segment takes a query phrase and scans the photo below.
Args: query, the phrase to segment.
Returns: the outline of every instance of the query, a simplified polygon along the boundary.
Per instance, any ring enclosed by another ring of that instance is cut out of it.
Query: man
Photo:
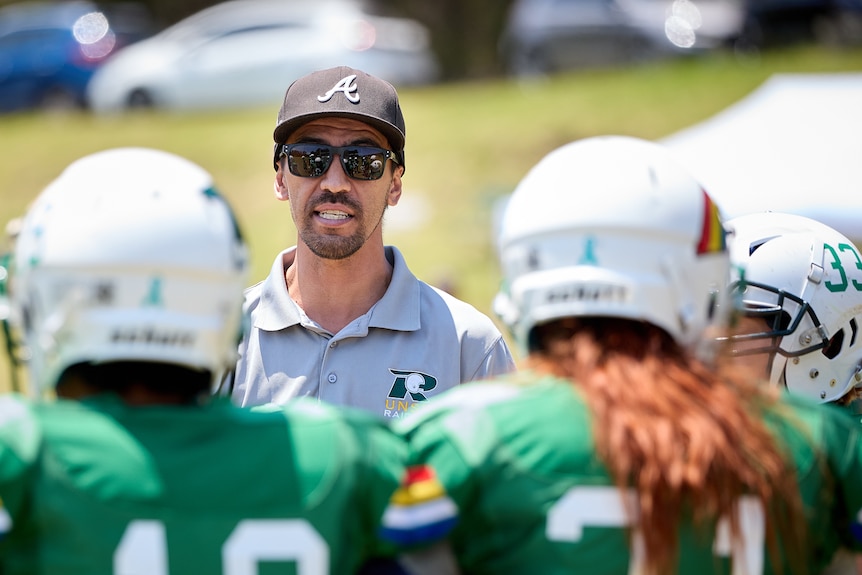
[[[737,360],[753,366],[758,377],[766,377],[773,384],[817,402],[833,402],[847,406],[857,401],[862,385],[862,257],[852,241],[832,228],[815,220],[794,214],[765,212],[739,216],[728,221],[733,272],[732,287],[741,318],[729,340]]]
[[[10,299],[17,327],[29,354],[29,387],[35,397],[57,393],[54,401],[28,401],[12,395],[0,399],[0,527],[0,572],[7,574],[219,574],[257,573],[262,564],[317,575],[352,573],[369,558],[386,556],[373,537],[379,517],[402,472],[403,445],[372,415],[339,413],[333,408],[312,402],[254,412],[236,407],[228,399],[211,395],[217,376],[234,364],[240,331],[242,293],[247,277],[247,253],[233,214],[203,169],[175,155],[132,147],[96,153],[72,164],[41,194],[27,214],[16,247]]]
[[[503,216],[499,245],[504,279],[496,306],[528,355],[522,372],[494,381],[460,386],[395,424],[410,441],[411,474],[384,517],[385,535],[406,545],[417,545],[445,532],[463,573],[503,575],[577,573],[604,575],[683,573],[819,573],[841,547],[862,549],[862,431],[845,410],[819,405],[763,385],[715,356],[714,331],[726,328],[729,259],[717,208],[696,180],[658,145],[631,137],[599,137],[574,142],[549,153],[518,185]]]
[[[240,346],[240,356],[233,382],[232,396],[239,405],[282,403],[296,397],[308,396],[334,404],[358,407],[385,418],[398,418],[427,399],[461,383],[511,371],[515,365],[501,333],[488,318],[469,305],[416,279],[396,247],[383,245],[383,218],[388,207],[399,203],[405,166],[405,125],[396,90],[387,82],[358,70],[340,67],[314,72],[295,81],[286,92],[274,133],[275,198],[288,202],[298,233],[297,245],[277,255],[268,278],[246,291],[246,305],[251,330]]]

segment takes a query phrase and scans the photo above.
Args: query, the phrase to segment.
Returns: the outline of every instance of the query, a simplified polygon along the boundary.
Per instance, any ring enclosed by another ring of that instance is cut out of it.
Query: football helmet
[[[555,150],[542,159],[516,187],[502,214],[497,240],[504,283],[494,301],[494,311],[510,329],[523,353],[532,350],[531,333],[537,325],[568,316],[606,316],[646,321],[667,331],[679,344],[706,358],[712,353],[713,336],[705,337],[705,331],[723,325],[729,305],[722,305],[729,279],[729,261],[719,209],[697,181],[657,143],[624,136],[603,136],[576,141]]]
[[[766,212],[740,216],[727,222],[732,266],[732,296],[743,316],[760,319],[752,329],[750,321],[743,324],[729,337],[732,352],[737,355],[768,354],[767,373],[772,383],[785,386],[791,392],[822,402],[837,401],[852,388],[862,383],[862,258],[858,249],[848,238],[825,224],[800,215]]]
[[[64,369],[79,362],[148,361],[168,363],[211,372],[215,379],[234,364],[241,327],[242,292],[247,280],[248,254],[233,212],[215,189],[210,175],[195,163],[166,152],[141,148],[119,148],[92,154],[71,164],[40,194],[26,214],[15,247],[10,294],[14,320],[29,354],[29,390],[36,396],[53,389]]]

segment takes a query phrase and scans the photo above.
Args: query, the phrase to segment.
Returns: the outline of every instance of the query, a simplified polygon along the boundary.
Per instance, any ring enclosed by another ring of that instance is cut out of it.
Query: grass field
[[[391,209],[385,229],[386,242],[399,245],[417,276],[433,284],[451,284],[458,295],[488,314],[499,279],[491,237],[492,209],[496,200],[510,192],[531,166],[550,150],[569,141],[597,134],[623,134],[658,139],[706,118],[748,94],[772,74],[862,71],[862,49],[799,48],[742,60],[726,54],[625,69],[586,72],[527,82],[507,80],[452,84],[400,91],[407,127],[405,190],[401,205]],[[271,134],[280,101],[270,106],[251,110],[193,114],[149,113],[100,118],[85,113],[57,115],[30,114],[0,117],[0,223],[23,214],[29,202],[71,161],[89,153],[116,146],[143,146],[161,148],[187,157],[209,170],[237,212],[252,251],[253,283],[265,276],[276,253],[296,240],[288,206],[275,200],[272,193]],[[0,390],[8,389],[11,380],[5,355],[0,361]]]

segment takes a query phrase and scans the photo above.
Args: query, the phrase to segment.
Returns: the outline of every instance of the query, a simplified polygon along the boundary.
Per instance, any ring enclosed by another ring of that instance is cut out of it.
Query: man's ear
[[[393,206],[397,205],[400,199],[402,191],[402,184],[401,175],[403,171],[403,168],[399,166],[395,171],[391,182],[389,192],[388,191],[387,203],[389,206]]]
[[[289,192],[285,180],[285,173],[280,165],[276,173],[274,181],[274,194],[277,199],[281,201],[289,201]]]

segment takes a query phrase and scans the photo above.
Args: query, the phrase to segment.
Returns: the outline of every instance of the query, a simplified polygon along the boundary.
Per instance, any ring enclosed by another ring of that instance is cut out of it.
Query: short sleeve
[[[23,504],[27,491],[29,473],[38,454],[41,436],[37,422],[28,403],[16,395],[0,396],[0,536],[5,535],[12,527],[13,522]]]
[[[383,529],[384,537],[406,548],[431,544],[447,536],[464,517],[468,516],[470,504],[478,499],[476,493],[485,476],[493,476],[493,452],[497,443],[493,421],[483,408],[488,395],[477,395],[478,388],[473,385],[452,390],[438,400],[431,402],[396,426],[396,430],[406,439],[409,449],[407,473],[384,516]],[[483,392],[493,389],[483,385]],[[483,401],[473,402],[478,397]]]

